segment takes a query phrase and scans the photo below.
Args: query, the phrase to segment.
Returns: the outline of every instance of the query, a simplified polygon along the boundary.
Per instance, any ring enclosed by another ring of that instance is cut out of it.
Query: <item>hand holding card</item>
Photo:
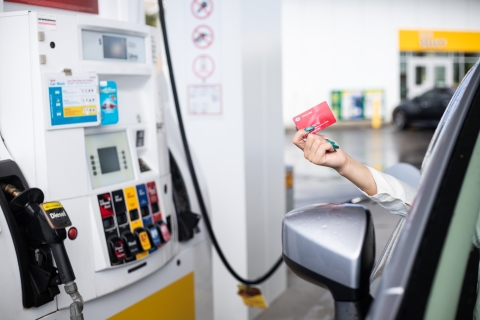
[[[318,105],[304,112],[293,118],[294,123],[299,130],[311,126],[315,126],[315,129],[309,133],[315,133],[321,130],[326,128],[335,123],[336,123],[336,119],[327,103],[328,102],[323,102]]]

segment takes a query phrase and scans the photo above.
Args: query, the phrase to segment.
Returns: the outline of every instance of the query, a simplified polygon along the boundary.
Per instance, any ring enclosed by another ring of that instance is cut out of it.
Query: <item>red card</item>
[[[314,130],[309,133],[315,133],[321,130],[326,128],[335,123],[336,123],[336,119],[327,103],[328,102],[323,102],[318,105],[308,110],[293,118],[294,123],[299,130],[308,127],[315,126]]]

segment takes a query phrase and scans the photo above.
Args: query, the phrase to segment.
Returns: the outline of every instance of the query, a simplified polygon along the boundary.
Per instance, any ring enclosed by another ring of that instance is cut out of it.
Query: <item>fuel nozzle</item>
[[[79,320],[83,319],[82,311],[83,309],[83,300],[78,292],[75,282],[75,275],[63,242],[66,238],[66,232],[65,228],[72,225],[67,213],[59,201],[44,203],[44,194],[39,188],[29,188],[22,191],[10,184],[0,183],[0,187],[4,193],[14,198],[9,203],[11,211],[15,214],[27,214],[28,225],[26,229],[26,234],[29,240],[47,245],[50,248],[57,266],[59,278],[62,284],[65,284],[65,290],[74,300],[70,308],[71,314],[71,319]]]

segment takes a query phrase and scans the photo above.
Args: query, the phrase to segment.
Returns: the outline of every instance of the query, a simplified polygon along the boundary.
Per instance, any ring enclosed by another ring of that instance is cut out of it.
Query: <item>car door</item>
[[[391,260],[382,277],[376,299],[370,309],[366,319],[452,319],[459,318],[472,319],[477,285],[478,256],[473,255],[476,249],[472,249],[472,238],[476,233],[476,224],[480,209],[480,120],[480,70],[477,63],[467,75],[452,99],[433,137],[422,168],[423,177],[415,200],[405,222],[405,226]]]

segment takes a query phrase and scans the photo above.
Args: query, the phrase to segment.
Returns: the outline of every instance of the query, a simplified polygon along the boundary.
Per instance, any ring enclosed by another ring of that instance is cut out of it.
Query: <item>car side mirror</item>
[[[375,261],[375,240],[374,229],[370,212],[364,206],[351,204],[335,205],[329,204],[327,205],[314,205],[300,208],[289,212],[283,219],[282,234],[283,256],[285,262],[294,273],[305,280],[319,286],[325,287],[330,290],[335,301],[336,320],[355,319],[364,319],[372,300],[369,287],[369,278]]]

